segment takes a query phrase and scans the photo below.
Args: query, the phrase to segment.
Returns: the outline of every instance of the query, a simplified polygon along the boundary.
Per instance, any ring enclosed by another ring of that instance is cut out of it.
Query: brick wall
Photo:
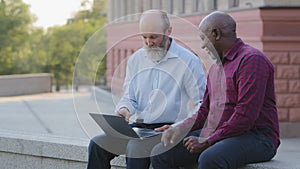
[[[294,60],[300,58],[300,53],[297,54],[292,52],[276,52],[278,53],[266,52],[267,56],[268,56],[275,66],[276,76],[275,86],[279,116],[280,120],[281,121],[300,122],[300,79],[299,81],[300,75],[300,63],[298,63]]]
[[[107,39],[107,69],[106,76],[107,86],[111,88],[112,93],[119,96],[122,92],[123,84],[125,76],[127,60],[136,50],[142,46],[142,42],[140,37],[138,34],[138,26],[136,22],[132,23],[128,23],[112,25],[108,26],[107,33],[108,38]]]
[[[266,8],[261,10],[261,16],[263,23],[263,30],[262,41],[264,45],[263,49],[266,54],[271,60],[275,67],[275,87],[277,100],[277,104],[280,122],[292,122],[290,123],[300,122],[300,17],[300,12],[299,8],[282,8],[272,9]]]

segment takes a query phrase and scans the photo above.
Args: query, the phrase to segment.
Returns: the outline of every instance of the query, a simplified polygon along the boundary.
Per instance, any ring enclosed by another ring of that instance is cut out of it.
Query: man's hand
[[[164,126],[157,128],[153,129],[156,131],[161,132],[166,130],[170,128],[171,127],[173,126],[170,125],[164,125]]]
[[[190,153],[200,153],[209,147],[209,145],[206,139],[200,137],[192,136],[188,136],[190,137],[186,137],[183,141],[184,146],[185,146]]]
[[[129,110],[127,108],[123,107],[121,108],[115,113],[117,116],[121,116],[124,117],[125,121],[129,122],[130,114]]]
[[[175,143],[180,139],[181,139],[187,134],[187,130],[178,126],[174,127],[173,127],[169,125],[170,126],[164,126],[160,128],[168,128],[163,132],[162,136],[161,141],[164,145],[164,146],[168,146]]]

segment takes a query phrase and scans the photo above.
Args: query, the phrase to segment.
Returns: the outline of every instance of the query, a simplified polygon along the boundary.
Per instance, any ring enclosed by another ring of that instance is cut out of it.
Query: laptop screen
[[[102,129],[106,134],[111,136],[114,137],[124,138],[131,139],[142,139],[148,137],[149,137],[160,134],[162,132],[157,132],[154,130],[142,128],[143,129],[138,128],[134,128],[134,129],[127,123],[123,117],[112,115],[102,114],[90,113],[91,116]]]

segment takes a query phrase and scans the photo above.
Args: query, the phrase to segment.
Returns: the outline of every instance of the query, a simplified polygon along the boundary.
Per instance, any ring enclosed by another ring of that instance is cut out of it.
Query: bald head
[[[203,19],[199,25],[200,30],[203,31],[209,30],[213,31],[214,29],[218,29],[221,31],[222,35],[222,36],[226,36],[234,38],[236,38],[236,23],[233,18],[229,15],[223,12],[219,11],[215,11],[208,15]]]
[[[226,54],[229,49],[233,46],[237,38],[236,31],[236,23],[231,16],[223,12],[217,11],[215,11],[208,15],[200,22],[199,26],[200,32],[200,36],[203,41],[202,48],[207,50],[210,51],[212,58],[219,58],[222,60],[224,55]]]
[[[167,31],[170,26],[169,18],[168,17],[167,13],[164,12],[160,10],[158,10],[152,9],[154,10],[149,10],[144,12],[141,16],[139,26],[141,32],[144,33],[148,33],[163,34]]]

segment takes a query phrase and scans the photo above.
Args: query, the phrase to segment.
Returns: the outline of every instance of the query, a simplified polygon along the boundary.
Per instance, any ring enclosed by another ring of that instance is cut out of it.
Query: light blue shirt
[[[197,110],[201,104],[206,85],[206,77],[199,58],[190,51],[177,44],[173,38],[170,47],[165,57],[159,62],[155,62],[149,59],[146,55],[146,51],[142,48],[135,52],[128,60],[126,70],[126,75],[124,83],[124,93],[116,107],[116,111],[125,106],[129,110],[131,115],[135,114],[137,119],[143,119],[143,123],[173,123],[183,119]]]

